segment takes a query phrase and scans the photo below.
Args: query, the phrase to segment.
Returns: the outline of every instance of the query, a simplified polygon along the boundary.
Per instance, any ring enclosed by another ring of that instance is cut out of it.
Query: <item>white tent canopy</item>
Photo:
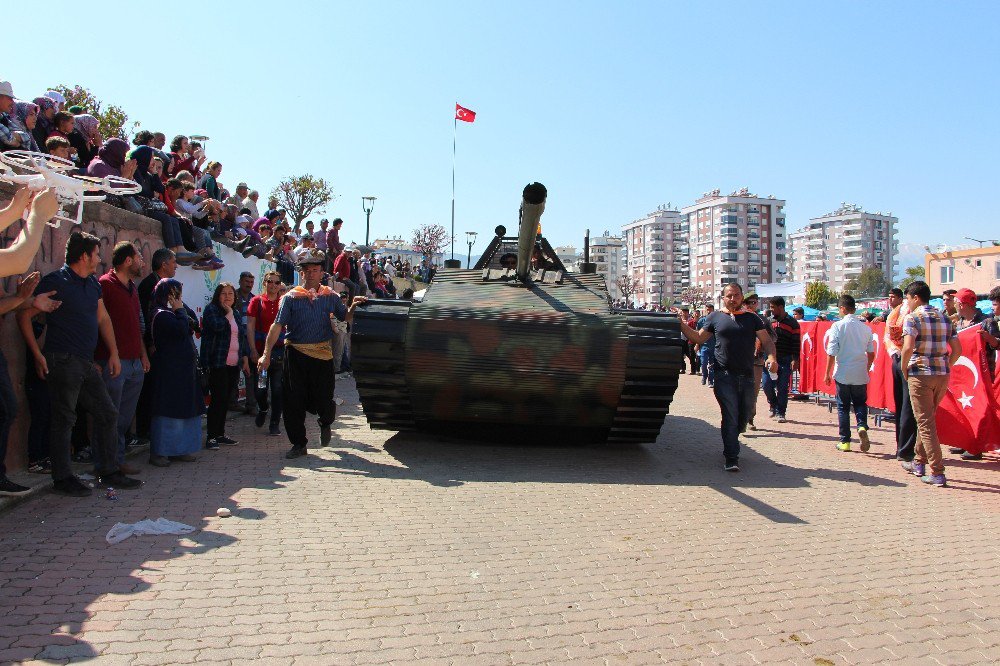
[[[806,282],[782,282],[780,283],[771,283],[757,284],[754,289],[761,299],[777,296],[805,299]]]

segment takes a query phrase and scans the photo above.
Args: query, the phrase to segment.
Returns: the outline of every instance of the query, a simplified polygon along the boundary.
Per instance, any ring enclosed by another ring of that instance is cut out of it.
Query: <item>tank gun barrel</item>
[[[517,280],[526,283],[529,279],[531,256],[541,215],[544,211],[547,192],[545,186],[540,183],[534,182],[524,187],[520,212],[520,218],[518,242],[518,257],[516,269]]]

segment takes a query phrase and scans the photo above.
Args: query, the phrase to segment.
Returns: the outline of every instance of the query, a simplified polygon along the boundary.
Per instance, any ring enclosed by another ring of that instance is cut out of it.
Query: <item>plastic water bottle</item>
[[[258,389],[265,389],[268,384],[268,371],[263,369],[259,374],[257,385]]]
[[[777,381],[778,377],[778,373],[775,371],[770,371],[769,369],[768,373],[772,381]]]

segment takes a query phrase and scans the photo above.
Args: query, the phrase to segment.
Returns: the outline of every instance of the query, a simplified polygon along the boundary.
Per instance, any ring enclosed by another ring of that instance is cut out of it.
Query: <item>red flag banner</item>
[[[476,115],[474,111],[467,109],[456,103],[455,118],[462,121],[471,123],[475,121]]]
[[[959,339],[962,345],[962,355],[951,368],[949,389],[937,412],[937,427],[940,440],[945,444],[962,448],[972,453],[979,453],[1000,448],[1000,408],[986,360],[987,350],[979,334],[978,327],[972,327],[959,333]]]
[[[816,370],[815,352],[817,344],[816,335],[817,322],[808,322],[800,321],[800,336],[801,340],[799,370],[799,393],[807,394],[816,392],[817,383],[815,378]]]

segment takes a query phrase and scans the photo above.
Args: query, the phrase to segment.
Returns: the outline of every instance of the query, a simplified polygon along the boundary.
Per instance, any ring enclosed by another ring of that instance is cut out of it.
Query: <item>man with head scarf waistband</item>
[[[261,374],[268,369],[273,349],[284,327],[286,332],[282,382],[283,414],[287,436],[292,446],[285,457],[291,459],[306,455],[308,440],[305,425],[306,411],[318,415],[322,446],[329,446],[332,435],[331,426],[336,414],[333,398],[334,386],[334,364],[331,343],[336,321],[352,322],[355,308],[368,300],[362,297],[355,298],[347,308],[335,291],[321,284],[325,254],[318,250],[312,249],[300,257],[298,263],[302,284],[290,290],[281,300],[276,318],[268,332],[263,351],[258,362],[258,370]]]

